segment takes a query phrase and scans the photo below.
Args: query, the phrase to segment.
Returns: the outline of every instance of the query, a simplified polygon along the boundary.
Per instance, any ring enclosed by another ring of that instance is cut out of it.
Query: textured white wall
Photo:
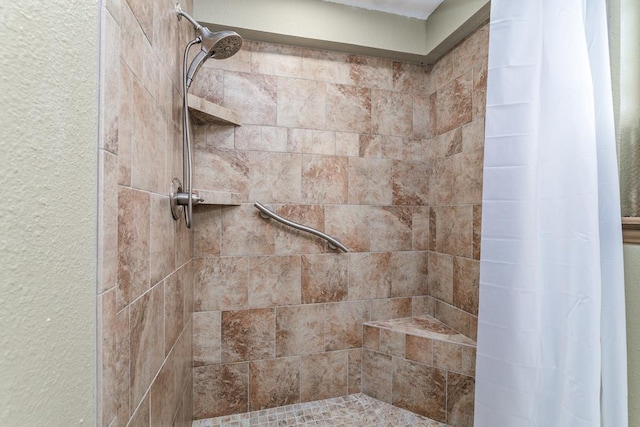
[[[52,426],[93,425],[95,421],[95,285],[97,106],[98,26],[98,1],[64,0],[26,0],[18,2],[3,2],[0,21],[0,231],[0,426]]]

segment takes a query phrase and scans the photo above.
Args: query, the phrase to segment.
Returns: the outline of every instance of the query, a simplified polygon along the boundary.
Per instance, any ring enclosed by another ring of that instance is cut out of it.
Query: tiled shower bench
[[[418,316],[416,317],[368,322],[363,325],[362,392],[370,396],[455,427],[473,426],[473,413],[476,342],[430,316]]]

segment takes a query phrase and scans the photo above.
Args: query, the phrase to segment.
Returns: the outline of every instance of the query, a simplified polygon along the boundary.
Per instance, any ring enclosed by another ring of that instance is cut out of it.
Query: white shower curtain
[[[556,427],[589,426],[624,427],[627,423],[626,344],[622,248],[619,193],[609,65],[605,0],[492,0],[487,98],[479,320],[475,412],[475,427]]]

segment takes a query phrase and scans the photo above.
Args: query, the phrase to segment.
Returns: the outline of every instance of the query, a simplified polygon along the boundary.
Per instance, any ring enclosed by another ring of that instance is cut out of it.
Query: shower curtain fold
[[[620,204],[608,52],[605,0],[492,0],[487,98],[479,316],[475,417],[475,427],[564,426],[601,426],[622,427],[627,425],[626,342]]]

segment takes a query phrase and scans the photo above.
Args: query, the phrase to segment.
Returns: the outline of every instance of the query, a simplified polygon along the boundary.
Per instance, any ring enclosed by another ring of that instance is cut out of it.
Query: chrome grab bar
[[[260,216],[263,218],[272,218],[279,222],[296,229],[307,232],[322,238],[327,241],[330,248],[335,250],[339,249],[344,252],[349,252],[348,248],[338,240],[322,232],[310,227],[294,222],[282,217],[274,212],[273,209],[258,202],[254,202],[254,206],[260,211]]]

